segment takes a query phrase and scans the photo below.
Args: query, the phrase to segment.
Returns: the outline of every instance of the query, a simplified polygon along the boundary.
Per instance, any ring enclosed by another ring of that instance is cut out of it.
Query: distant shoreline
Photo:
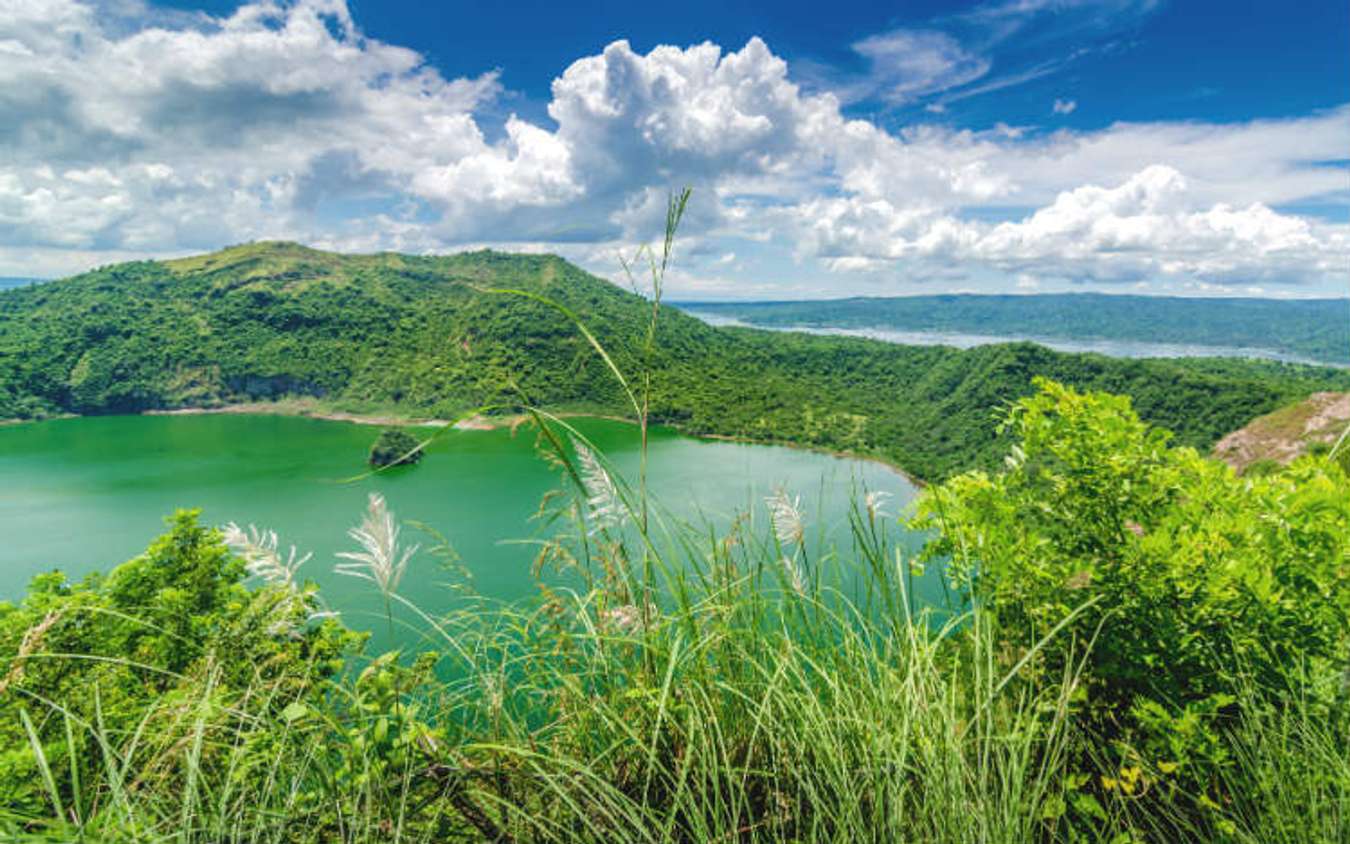
[[[869,462],[882,466],[900,475],[909,483],[919,489],[928,486],[928,482],[917,477],[901,466],[882,456],[877,455],[796,443],[785,440],[763,440],[734,435],[706,433],[690,433],[672,425],[668,426],[680,432],[682,436],[713,442],[723,442],[736,444],[780,447],[826,455],[841,459]]]
[[[852,337],[905,346],[941,346],[964,350],[982,346],[1018,343],[1032,343],[1065,354],[1095,354],[1122,360],[1149,360],[1226,358],[1345,370],[1350,368],[1350,362],[1330,361],[1275,349],[1251,346],[1225,346],[1186,342],[1158,342],[1135,339],[1083,336],[1079,337],[1021,334],[985,334],[962,331],[927,329],[906,329],[883,326],[836,325],[820,323],[785,323],[757,322],[738,316],[726,316],[714,310],[702,310],[690,305],[683,312],[717,328],[737,328],[786,333],[802,333],[820,336]]]

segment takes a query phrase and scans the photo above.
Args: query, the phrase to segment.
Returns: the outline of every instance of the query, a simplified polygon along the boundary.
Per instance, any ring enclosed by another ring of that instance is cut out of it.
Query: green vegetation
[[[1296,706],[1316,724],[1345,725],[1350,627],[1350,489],[1343,469],[1324,458],[1303,460],[1282,471],[1236,480],[1230,467],[1186,449],[1168,448],[1168,433],[1141,425],[1123,398],[1084,395],[1044,382],[1041,394],[1019,403],[1007,420],[1020,440],[997,477],[973,472],[927,492],[917,522],[942,534],[925,552],[929,560],[966,559],[966,549],[978,549],[977,559],[952,570],[959,589],[995,619],[993,634],[1004,654],[1036,654],[1020,678],[1082,676],[1082,698],[1074,704],[1075,727],[1095,739],[1095,761],[1119,772],[1102,778],[1092,810],[1115,788],[1132,797],[1132,811],[1171,841],[1191,838],[1187,808],[1212,809],[1251,797],[1228,793],[1223,777],[1235,753],[1226,732],[1247,717]],[[1332,779],[1322,785],[1345,798],[1350,781]],[[1148,803],[1164,804],[1177,817],[1157,818]]]
[[[769,500],[770,533],[741,518],[724,531],[672,524],[562,422],[539,420],[566,487],[547,501],[556,531],[540,558],[541,601],[525,608],[474,600],[451,609],[404,607],[397,582],[410,559],[381,500],[373,501],[342,571],[364,578],[425,635],[406,652],[364,656],[359,639],[338,627],[272,533],[204,530],[185,512],[142,558],[81,584],[40,577],[21,605],[0,609],[0,651],[8,656],[0,709],[0,791],[8,797],[0,828],[7,840],[226,841],[613,841],[1328,842],[1350,837],[1350,714],[1343,677],[1350,645],[1350,481],[1334,462],[1310,456],[1271,476],[1245,480],[1141,423],[1123,399],[1044,384],[1005,418],[1016,445],[1001,471],[967,473],[926,491],[916,516],[934,535],[923,560],[897,557],[885,502],[859,491],[848,548],[807,548],[810,520],[787,490]],[[962,611],[945,623],[910,602],[910,567],[944,561]]]
[[[7,668],[0,685],[0,786],[6,816],[56,808],[57,815],[76,819],[116,818],[137,789],[175,789],[197,777],[236,776],[255,783],[267,775],[274,737],[249,729],[260,719],[281,719],[290,702],[321,697],[360,638],[331,621],[310,620],[318,605],[313,588],[245,589],[246,566],[224,546],[220,532],[197,525],[196,513],[184,511],[170,519],[171,531],[151,544],[145,554],[109,572],[73,584],[58,572],[36,577],[21,605],[0,607],[0,631]],[[218,766],[217,743],[224,731],[254,739],[230,760],[231,771]],[[177,743],[192,735],[189,749]]]
[[[62,413],[129,413],[152,409],[311,398],[333,409],[451,418],[477,407],[517,410],[521,405],[635,416],[604,362],[563,313],[538,299],[487,291],[509,288],[548,298],[581,317],[621,369],[651,373],[650,416],[694,434],[712,434],[877,455],[928,481],[970,468],[997,466],[1009,443],[995,431],[996,412],[1033,391],[1032,376],[1044,375],[1078,387],[1129,395],[1145,419],[1174,431],[1180,443],[1203,449],[1254,418],[1319,390],[1350,390],[1350,373],[1313,367],[1238,361],[1143,361],[1057,353],[1026,342],[964,350],[718,328],[662,306],[647,350],[648,302],[554,257],[481,252],[442,257],[393,255],[343,256],[286,244],[264,242],[179,261],[130,263],[0,294],[0,418],[33,418]]]
[[[974,295],[966,294],[792,302],[742,303],[703,303],[684,305],[691,310],[717,314],[761,326],[863,328],[1070,340],[1112,340],[1265,350],[1297,358],[1336,364],[1350,364],[1350,299],[1291,300],[1159,297],[1084,293],[1027,295]]]
[[[371,466],[382,467],[397,465],[410,465],[419,462],[423,456],[422,441],[407,431],[396,428],[385,428],[372,445],[368,460]]]

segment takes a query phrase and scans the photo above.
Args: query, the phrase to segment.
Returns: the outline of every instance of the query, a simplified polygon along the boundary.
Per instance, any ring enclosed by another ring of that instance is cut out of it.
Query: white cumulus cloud
[[[1008,289],[1028,278],[1113,282],[1163,279],[1217,285],[1327,285],[1347,268],[1347,227],[1279,210],[1292,204],[1345,202],[1350,192],[1341,160],[1350,144],[1350,107],[1288,119],[1226,124],[1183,122],[1119,124],[1091,132],[1000,126],[977,132],[920,122],[892,129],[845,114],[849,91],[807,93],[787,62],[758,37],[731,51],[712,43],[639,52],[620,40],[561,69],[552,84],[548,126],[513,116],[489,125],[502,91],[496,72],[448,80],[416,52],[364,36],[342,0],[251,3],[222,18],[146,10],[131,19],[76,0],[0,0],[0,275],[54,274],[126,257],[179,254],[254,238],[292,238],[329,248],[428,251],[489,244],[560,251],[609,273],[614,249],[654,236],[663,222],[666,191],[688,183],[696,189],[686,224],[688,266],[680,277],[693,290],[749,291],[799,286],[808,277],[817,295],[845,289],[863,275],[896,288],[910,279],[1004,278]],[[882,97],[899,103],[986,76],[983,60],[941,32],[906,29],[858,42]],[[1074,102],[1058,100],[1052,111],[1068,114]]]

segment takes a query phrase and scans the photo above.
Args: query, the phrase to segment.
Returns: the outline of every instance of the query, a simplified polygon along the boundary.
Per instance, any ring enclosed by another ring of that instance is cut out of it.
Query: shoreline
[[[265,402],[248,402],[236,404],[210,407],[190,407],[167,409],[152,409],[129,415],[164,416],[218,415],[277,415],[374,426],[445,427],[454,424],[449,420],[403,416],[391,413],[363,414],[333,410],[327,410],[312,406]],[[474,417],[463,421],[454,427],[467,430],[484,430],[492,427],[483,417]]]
[[[207,407],[189,407],[148,410],[125,415],[159,416],[232,415],[275,415],[380,427],[408,427],[451,428],[462,431],[486,431],[517,427],[528,418],[528,414],[513,414],[494,417],[476,415],[458,421],[408,416],[387,412],[366,414],[326,409],[316,403],[301,401],[249,402]],[[872,462],[895,472],[916,488],[921,489],[929,485],[892,461],[877,455],[795,443],[783,440],[761,440],[736,435],[688,432],[675,425],[662,423],[660,427],[666,427],[692,439],[748,445],[775,446],[813,452],[838,458]],[[561,411],[551,415],[561,418],[593,418],[633,425],[639,424],[635,419],[595,412]],[[82,418],[81,414],[64,414],[41,420],[0,419],[0,426],[56,419]]]
[[[457,420],[407,416],[392,412],[384,412],[371,414],[322,409],[304,404],[257,402],[248,402],[216,407],[194,407],[148,410],[133,415],[155,416],[226,415],[274,415],[382,427],[411,427],[450,428],[463,431],[486,431],[516,427],[529,418],[528,414],[516,413],[497,416],[475,415]],[[624,417],[580,411],[559,411],[550,414],[559,418],[592,418],[637,425],[635,421]],[[72,414],[67,418],[79,418],[79,414]]]
[[[874,463],[893,471],[918,489],[926,488],[929,483],[913,475],[907,470],[887,458],[873,454],[795,443],[784,440],[761,440],[733,435],[706,433],[695,434],[684,431],[675,426],[669,426],[680,432],[684,436],[702,440],[748,445],[774,446],[812,452],[837,458]]]

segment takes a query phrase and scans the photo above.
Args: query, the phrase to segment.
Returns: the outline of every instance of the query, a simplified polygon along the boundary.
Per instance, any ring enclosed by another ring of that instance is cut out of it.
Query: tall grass
[[[334,685],[325,711],[292,711],[271,698],[282,691],[261,684],[236,700],[214,698],[209,676],[182,679],[189,694],[151,709],[133,736],[102,735],[97,724],[73,725],[106,752],[97,783],[57,783],[62,770],[52,765],[53,793],[95,795],[92,815],[56,806],[43,834],[55,840],[78,835],[153,841],[442,840],[455,836],[510,841],[1028,841],[1044,832],[1043,805],[1063,797],[1057,761],[1065,754],[1073,677],[1048,688],[1012,688],[997,670],[978,612],[962,619],[960,652],[948,647],[958,623],[937,628],[883,611],[866,611],[836,590],[782,588],[769,546],[730,534],[687,546],[705,553],[672,560],[657,542],[648,550],[671,579],[648,591],[649,612],[624,614],[630,596],[601,589],[556,592],[543,608],[470,608],[435,619],[431,635],[456,642],[435,654],[440,672],[394,667],[387,655]],[[858,571],[883,607],[908,608],[907,582],[891,559],[868,559]],[[590,551],[619,566],[628,537]],[[259,741],[277,753],[260,761]],[[138,747],[154,731],[154,750]]]
[[[24,840],[223,842],[496,840],[524,842],[865,841],[1008,842],[1071,840],[1061,817],[1082,782],[1070,763],[1085,742],[1071,715],[1080,677],[1072,672],[1044,686],[1023,681],[994,646],[993,621],[975,607],[938,626],[912,610],[903,559],[876,556],[889,526],[868,522],[861,506],[853,517],[853,544],[837,563],[865,583],[866,603],[833,588],[785,584],[772,535],[752,539],[748,521],[720,536],[684,537],[689,554],[673,559],[666,543],[651,543],[667,580],[647,594],[654,604],[644,616],[597,579],[595,588],[556,591],[539,607],[473,606],[427,619],[421,663],[383,654],[333,684],[322,707],[288,698],[287,687],[261,682],[232,698],[218,697],[209,667],[149,710],[130,733],[111,735],[98,723],[65,722],[69,746],[93,749],[93,765],[49,757],[41,767],[53,803],[50,818],[23,818]],[[1223,811],[1224,841],[1346,841],[1350,771],[1343,741],[1309,713],[1286,709],[1252,710],[1234,733],[1230,791],[1247,799]],[[1195,826],[1192,814],[1124,804],[1107,808],[1099,828],[1105,840],[1211,840],[1216,828]],[[626,536],[592,549],[600,568],[623,561]],[[50,701],[45,717],[62,719],[60,702]],[[581,531],[581,543],[606,541]]]

